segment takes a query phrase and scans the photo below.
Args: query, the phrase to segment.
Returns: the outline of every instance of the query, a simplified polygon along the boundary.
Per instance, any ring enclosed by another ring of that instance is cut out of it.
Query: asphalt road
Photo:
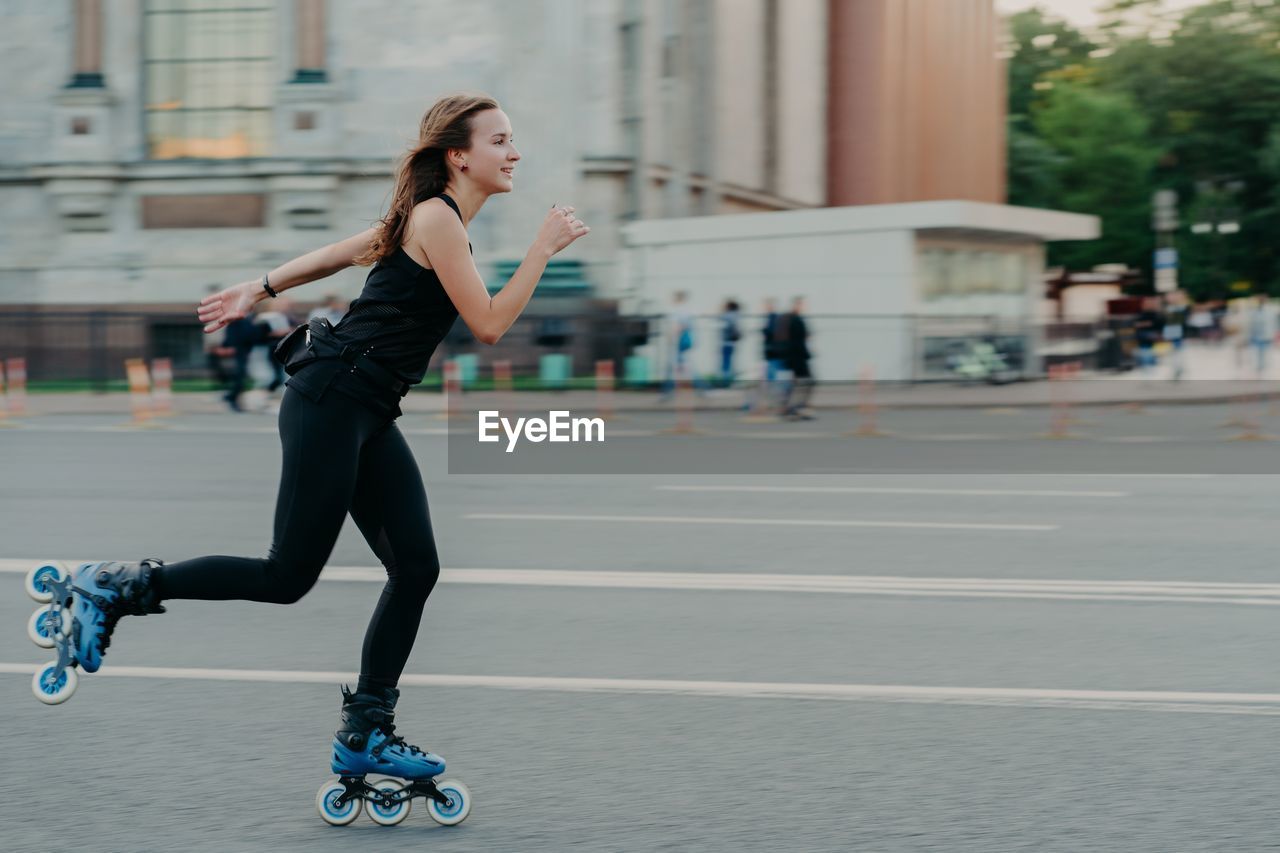
[[[816,443],[839,473],[780,476],[716,471],[562,477],[451,475],[439,423],[404,421],[427,483],[445,577],[431,598],[407,673],[398,724],[410,739],[442,754],[476,797],[473,815],[458,828],[435,827],[419,801],[404,825],[328,828],[314,812],[314,792],[325,779],[341,678],[358,664],[360,638],[380,588],[374,560],[352,523],[344,528],[323,581],[296,606],[170,601],[168,614],[121,622],[102,674],[84,677],[68,704],[47,708],[30,696],[29,671],[48,655],[26,641],[22,626],[34,606],[20,591],[21,570],[37,559],[179,559],[213,553],[257,555],[267,550],[280,450],[268,417],[191,416],[162,431],[125,430],[111,417],[45,417],[0,434],[0,617],[0,691],[7,718],[0,800],[2,850],[349,850],[355,845],[430,845],[434,850],[1163,851],[1274,850],[1280,630],[1275,508],[1280,502],[1275,443],[1228,440],[1233,409],[1194,406],[1151,414],[1087,413],[1076,440],[1042,440],[1048,412],[892,412],[882,421],[892,438],[842,438],[850,422],[744,426],[727,414],[704,425],[765,455],[796,443]],[[641,437],[697,457],[706,436]],[[633,417],[626,427],[639,434],[662,425]]]

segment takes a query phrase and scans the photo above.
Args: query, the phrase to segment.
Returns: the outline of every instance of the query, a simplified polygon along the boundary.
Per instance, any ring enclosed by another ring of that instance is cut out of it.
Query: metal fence
[[[211,342],[193,316],[120,310],[73,311],[50,309],[0,309],[0,359],[25,358],[29,382],[87,382],[99,390],[125,378],[124,360],[131,358],[170,358],[176,379],[212,378],[214,373],[206,346]],[[552,352],[566,355],[575,369],[589,373],[597,360],[608,359],[621,363],[633,348],[649,337],[649,325],[645,318],[621,317],[615,314],[590,312],[571,315],[522,316],[496,347],[480,345],[462,322],[456,323],[439,348],[431,366],[437,370],[444,359],[473,353],[485,371],[497,360],[510,360],[515,376],[537,375],[541,355]]]
[[[1132,342],[1125,332],[1127,318],[1044,323],[985,316],[865,315],[818,315],[808,317],[810,344],[820,359],[842,353],[840,370],[827,369],[818,379],[855,378],[855,362],[877,359],[892,361],[879,376],[909,381],[958,379],[950,365],[974,341],[990,342],[1020,376],[1038,376],[1054,361],[1079,361],[1085,369],[1123,368]],[[121,310],[0,309],[0,358],[25,357],[30,382],[77,381],[101,388],[124,378],[124,361],[129,358],[169,358],[177,380],[213,377],[205,337],[193,315]],[[546,354],[566,356],[570,375],[590,375],[597,360],[614,361],[617,376],[638,382],[663,380],[670,356],[668,318],[621,316],[604,308],[596,311],[522,316],[495,347],[478,344],[460,320],[442,343],[431,365],[434,373],[446,358],[471,354],[479,377],[490,377],[495,361],[510,361],[515,377],[537,376]],[[698,347],[693,356],[694,370],[713,377],[721,371],[722,320],[713,315],[693,318]],[[741,337],[735,345],[735,374],[753,378],[763,350],[762,315],[741,315],[738,322]],[[627,360],[647,362],[639,374]]]

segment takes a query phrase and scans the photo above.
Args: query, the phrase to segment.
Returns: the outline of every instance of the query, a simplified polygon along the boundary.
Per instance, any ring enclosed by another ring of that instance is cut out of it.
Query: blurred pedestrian
[[[221,329],[216,332],[204,336],[203,345],[203,350],[207,367],[219,387],[225,394],[229,387],[231,376],[230,364],[234,354],[234,349],[226,344],[226,329]],[[216,293],[219,289],[215,284],[209,288],[209,293]]]
[[[1172,378],[1178,382],[1184,377],[1185,369],[1184,345],[1187,329],[1189,311],[1185,296],[1180,292],[1172,292],[1166,297],[1163,321],[1162,338],[1171,348],[1170,359],[1172,367]]]
[[[317,582],[349,512],[389,576],[364,638],[356,693],[344,690],[340,726],[330,750],[333,772],[360,780],[369,772],[404,777],[425,786],[445,768],[442,759],[407,743],[394,727],[397,684],[419,629],[423,607],[439,576],[439,563],[421,473],[396,422],[402,396],[422,379],[434,351],[459,315],[478,340],[493,345],[512,327],[527,305],[551,258],[590,231],[569,207],[552,207],[511,280],[491,297],[470,255],[466,229],[490,196],[511,191],[518,155],[507,116],[488,96],[456,95],[437,100],[421,120],[419,140],[399,167],[389,212],[375,227],[292,260],[260,277],[204,298],[197,311],[207,333],[253,324],[247,317],[257,304],[356,264],[373,264],[360,296],[334,334],[294,335],[290,375],[278,421],[284,461],[270,549],[264,557],[207,556],[166,565],[158,561],[89,564],[74,574],[74,654],[86,671],[96,671],[120,616],[164,612],[159,602],[174,599],[245,600],[286,604],[298,601]],[[323,818],[341,820],[342,799],[343,785],[330,782],[319,798]],[[363,786],[353,796],[372,796]]]
[[[1160,340],[1163,323],[1161,315],[1157,309],[1158,300],[1144,299],[1141,310],[1135,321],[1135,333],[1138,350],[1138,365],[1141,372],[1145,374],[1157,364],[1156,345]]]
[[[1248,320],[1249,341],[1256,354],[1255,371],[1261,378],[1266,372],[1268,353],[1276,335],[1276,323],[1275,314],[1266,295],[1259,294],[1256,298]]]
[[[265,390],[271,394],[282,388],[285,381],[285,374],[283,366],[272,354],[276,344],[298,325],[292,313],[293,307],[292,301],[287,297],[282,296],[270,303],[269,307],[258,314],[257,324],[259,331],[259,346],[254,357],[266,365],[268,379]]]
[[[778,335],[783,343],[784,365],[790,374],[782,407],[784,417],[793,420],[811,420],[815,418],[808,410],[814,382],[810,368],[811,353],[808,347],[809,332],[804,317],[805,299],[797,296],[793,301],[791,311],[778,320]]]
[[[325,297],[325,301],[310,312],[308,316],[308,321],[318,318],[326,319],[333,326],[338,325],[346,312],[346,302],[338,293],[330,293]]]
[[[701,380],[692,364],[692,352],[696,343],[696,339],[693,316],[687,306],[688,293],[682,290],[674,293],[672,297],[672,307],[666,318],[667,372],[661,396],[663,400],[670,399],[673,395],[678,382],[689,381],[701,394],[702,388]]]
[[[253,320],[246,316],[234,320],[225,326],[224,347],[229,350],[232,364],[224,398],[231,410],[238,413],[244,411],[241,405],[240,398],[247,384],[250,355],[260,340],[260,330]]]
[[[733,363],[736,346],[741,337],[740,325],[740,308],[739,303],[731,299],[726,301],[720,317],[721,359],[720,379],[722,387],[727,388],[731,387],[734,379]]]
[[[1225,304],[1221,324],[1223,331],[1223,340],[1232,352],[1236,376],[1242,375],[1245,371],[1245,357],[1249,345],[1248,336],[1248,312],[1243,300],[1230,300]]]
[[[1188,337],[1193,337],[1202,342],[1212,342],[1215,338],[1215,318],[1209,306],[1202,304],[1190,308],[1187,318]]]
[[[755,405],[757,409],[780,409],[782,393],[779,383],[782,374],[785,369],[783,365],[784,345],[777,337],[779,318],[775,300],[767,297],[762,304],[763,322],[761,329],[762,341],[761,353],[764,367],[763,379],[757,387]]]

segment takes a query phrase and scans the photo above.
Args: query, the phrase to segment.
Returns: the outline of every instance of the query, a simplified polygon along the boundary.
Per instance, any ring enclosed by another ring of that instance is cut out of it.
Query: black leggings
[[[389,575],[369,625],[362,650],[360,686],[395,687],[415,639],[426,600],[439,576],[439,564],[421,475],[407,443],[394,422],[331,387],[316,403],[294,388],[287,387],[279,414],[279,430],[283,452],[283,468],[274,521],[274,541],[266,559],[211,555],[167,565],[161,571],[159,587],[163,599],[244,600],[289,604],[297,601],[313,587],[332,550],[348,511]]]

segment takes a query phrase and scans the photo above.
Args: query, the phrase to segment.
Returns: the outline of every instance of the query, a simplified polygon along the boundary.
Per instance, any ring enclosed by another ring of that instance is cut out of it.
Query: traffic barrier
[[[1242,430],[1242,434],[1257,432],[1260,428],[1259,422],[1249,414],[1249,409],[1254,399],[1254,394],[1245,394],[1231,398],[1229,405],[1230,417],[1219,425],[1224,428],[1237,428]]]
[[[776,406],[771,404],[770,397],[773,391],[768,380],[768,364],[762,361],[759,368],[759,376],[752,395],[749,400],[747,413],[740,418],[741,421],[751,423],[774,423],[780,420],[776,411]]]
[[[1227,441],[1271,441],[1276,440],[1276,436],[1267,434],[1262,431],[1262,417],[1249,414],[1251,406],[1260,409],[1264,406],[1261,394],[1250,394],[1236,401],[1241,407],[1243,414],[1226,422],[1223,426],[1233,426],[1239,428],[1239,432],[1228,437]]]
[[[452,357],[458,368],[460,388],[464,390],[469,387],[474,388],[478,378],[479,366],[479,357],[473,353],[460,353]]]
[[[16,425],[8,419],[7,390],[7,385],[5,379],[4,361],[0,361],[0,427],[10,427]]]
[[[690,435],[700,433],[694,426],[694,398],[693,385],[690,379],[686,378],[676,378],[675,401],[676,423],[673,427],[661,430],[660,434]]]
[[[27,413],[26,402],[26,394],[27,374],[25,358],[8,358],[6,362],[8,383],[7,388],[7,400],[9,413],[16,417],[22,417]]]
[[[443,371],[442,392],[444,396],[444,410],[434,416],[439,419],[452,420],[458,418],[461,399],[461,377],[459,365],[452,358],[444,362]]]
[[[504,359],[494,361],[492,366],[493,376],[493,386],[495,407],[500,411],[515,411],[515,398],[511,360]]]
[[[152,360],[151,377],[153,381],[152,397],[153,415],[161,417],[174,415],[172,385],[173,376],[171,359],[167,358],[157,358]]]
[[[1050,429],[1042,437],[1053,439],[1063,439],[1075,437],[1068,431],[1072,421],[1070,410],[1071,404],[1069,392],[1066,386],[1075,373],[1072,363],[1061,363],[1048,366],[1050,409]]]
[[[874,368],[868,367],[862,369],[859,375],[856,407],[858,415],[858,425],[853,431],[846,433],[846,436],[861,437],[883,437],[889,435],[878,428],[878,407],[875,400]]]
[[[131,425],[138,428],[154,428],[160,426],[154,420],[154,411],[150,376],[144,359],[134,358],[125,360],[126,374],[130,389],[130,399],[133,418]]]
[[[542,355],[539,360],[539,378],[541,387],[548,389],[563,389],[569,387],[572,374],[572,360],[568,354],[560,353],[548,353]]]
[[[1079,381],[1079,375],[1082,365],[1079,361],[1063,363],[1063,381],[1065,385],[1065,394],[1066,410],[1064,418],[1065,427],[1087,425],[1092,422],[1075,414],[1071,392],[1076,387],[1075,383]]]
[[[615,373],[613,360],[603,359],[595,361],[595,377],[596,409],[598,416],[604,420],[614,420],[616,416],[614,407]]]

